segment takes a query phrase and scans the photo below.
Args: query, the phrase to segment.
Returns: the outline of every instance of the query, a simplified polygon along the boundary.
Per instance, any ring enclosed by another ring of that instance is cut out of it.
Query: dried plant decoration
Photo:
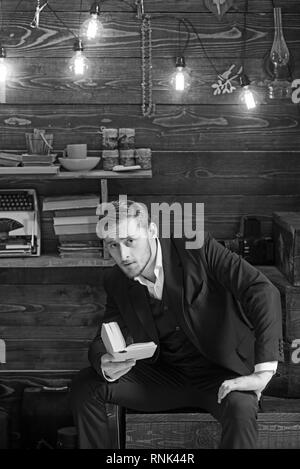
[[[214,90],[213,94],[216,95],[224,94],[228,93],[229,94],[233,92],[236,88],[233,84],[232,81],[237,80],[240,75],[242,71],[243,66],[242,68],[241,66],[237,73],[233,73],[233,69],[237,66],[233,64],[229,67],[230,68],[218,76],[218,78],[217,83],[212,84],[211,86]]]

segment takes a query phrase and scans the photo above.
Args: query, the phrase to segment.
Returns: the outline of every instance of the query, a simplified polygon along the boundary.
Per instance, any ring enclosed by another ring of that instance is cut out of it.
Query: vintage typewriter
[[[40,256],[41,240],[39,213],[37,195],[35,189],[22,189],[6,190],[0,190],[0,257],[9,257]]]

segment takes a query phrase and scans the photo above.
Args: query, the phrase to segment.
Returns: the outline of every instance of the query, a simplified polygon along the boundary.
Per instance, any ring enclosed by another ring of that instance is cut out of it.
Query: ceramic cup
[[[82,159],[87,157],[87,144],[70,144],[64,149],[63,153],[63,157],[67,157],[73,159]]]

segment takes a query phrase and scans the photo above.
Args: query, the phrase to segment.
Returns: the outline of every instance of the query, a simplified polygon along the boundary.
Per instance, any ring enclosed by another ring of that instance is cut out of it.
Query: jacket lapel
[[[175,250],[172,246],[172,243],[170,239],[162,238],[160,241],[162,250],[162,254],[164,275],[164,292],[168,299],[171,311],[173,311],[177,318],[181,317],[183,312],[182,306],[183,304],[183,272],[181,264],[177,254]]]
[[[127,287],[131,305],[130,314],[136,316],[133,319],[132,324],[136,324],[136,318],[138,318],[140,326],[142,327],[144,331],[150,339],[157,343],[159,341],[154,321],[146,290],[147,287],[143,286],[137,281],[127,279],[128,283]],[[136,330],[140,330],[139,326]]]
[[[163,262],[165,278],[164,279],[164,283],[165,293],[167,296],[171,311],[175,315],[178,322],[187,336],[201,353],[204,354],[194,330],[192,329],[188,315],[189,304],[185,297],[186,293],[184,288],[188,288],[189,274],[184,272],[183,265],[173,241],[168,239],[162,239],[161,242],[163,254]],[[188,278],[186,280],[185,274]]]

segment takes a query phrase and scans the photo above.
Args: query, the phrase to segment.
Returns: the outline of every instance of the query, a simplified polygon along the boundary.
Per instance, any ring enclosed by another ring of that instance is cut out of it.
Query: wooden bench
[[[216,449],[219,443],[221,431],[221,426],[211,415],[200,409],[181,409],[173,411],[154,413],[145,413],[137,412],[127,409],[121,409],[121,431],[120,442],[122,448],[131,449],[165,449],[169,448],[186,449]],[[262,408],[258,415],[259,435],[258,448],[263,449],[300,449],[300,399],[287,399],[268,397],[263,397]]]

